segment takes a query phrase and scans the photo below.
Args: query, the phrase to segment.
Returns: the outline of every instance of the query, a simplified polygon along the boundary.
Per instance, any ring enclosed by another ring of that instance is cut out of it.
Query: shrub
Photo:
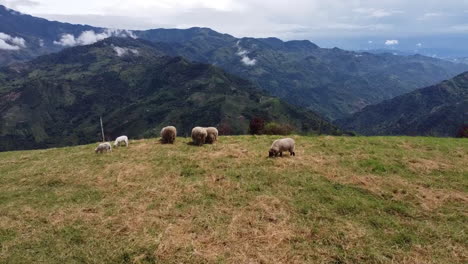
[[[255,135],[262,135],[265,127],[265,120],[264,120],[261,118],[255,117],[250,121],[249,130],[250,134]]]
[[[231,135],[232,133],[232,129],[230,125],[226,122],[221,123],[218,127],[219,135]]]
[[[462,138],[468,138],[468,125],[465,125],[461,126],[459,130],[458,129],[457,137]]]
[[[264,134],[271,135],[287,135],[291,134],[294,130],[294,129],[295,128],[288,124],[280,124],[273,122],[269,122],[271,123],[266,124],[264,128]]]

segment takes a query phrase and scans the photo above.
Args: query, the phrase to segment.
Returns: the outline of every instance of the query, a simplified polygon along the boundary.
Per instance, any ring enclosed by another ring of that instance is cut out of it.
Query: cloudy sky
[[[209,27],[221,32],[237,36],[266,37],[273,36],[285,39],[306,39],[324,43],[348,45],[354,41],[359,41],[360,45],[391,47],[399,46],[421,48],[433,41],[435,36],[439,38],[446,36],[454,41],[465,41],[468,34],[468,0],[288,0],[125,0],[85,0],[75,1],[53,0],[0,0],[0,3],[22,12],[55,20],[113,28],[138,29],[163,28],[185,28],[195,26]]]

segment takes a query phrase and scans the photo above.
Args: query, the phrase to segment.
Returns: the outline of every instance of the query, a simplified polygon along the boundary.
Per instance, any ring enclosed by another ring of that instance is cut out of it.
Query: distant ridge
[[[428,136],[438,136],[451,137],[456,136],[458,131],[464,124],[468,126],[468,71],[454,78],[436,85],[414,91],[366,108],[346,119],[340,120],[336,123],[347,129],[352,130],[365,135],[395,135]]]

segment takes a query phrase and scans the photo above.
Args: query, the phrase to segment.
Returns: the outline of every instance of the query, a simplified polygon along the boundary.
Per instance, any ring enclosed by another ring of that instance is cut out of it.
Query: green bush
[[[268,135],[287,135],[291,134],[294,130],[294,127],[288,124],[281,124],[274,122],[270,122],[265,125],[263,132]]]

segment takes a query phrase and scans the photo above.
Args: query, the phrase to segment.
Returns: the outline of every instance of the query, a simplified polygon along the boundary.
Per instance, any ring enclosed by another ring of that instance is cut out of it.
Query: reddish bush
[[[468,124],[461,126],[457,134],[457,137],[462,138],[468,138]]]
[[[218,127],[219,136],[220,135],[231,135],[232,133],[232,129],[230,125],[226,122],[221,123]]]
[[[255,135],[259,135],[263,134],[263,132],[265,125],[265,120],[264,120],[261,118],[255,117],[250,121],[249,130],[250,134]]]

